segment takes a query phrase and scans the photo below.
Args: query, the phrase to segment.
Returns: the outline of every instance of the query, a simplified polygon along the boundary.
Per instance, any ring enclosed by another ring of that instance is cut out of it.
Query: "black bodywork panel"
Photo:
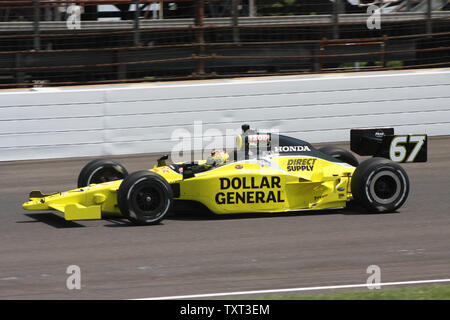
[[[251,129],[243,129],[244,133],[242,135],[242,150],[239,151],[235,150],[234,155],[234,160],[240,160],[252,158],[258,158],[264,155],[265,152],[271,152],[283,155],[296,156],[294,155],[316,157],[332,162],[339,163],[343,163],[343,162],[314,148],[309,142],[292,137],[266,132],[261,133]],[[261,141],[254,137],[262,137]]]
[[[411,137],[415,135],[394,135],[394,128],[370,128],[368,129],[351,129],[350,137],[351,135],[350,143],[352,151],[362,156],[370,156],[386,158],[395,161],[391,157],[391,151],[393,139],[399,136],[405,136],[406,142],[401,143],[401,147],[405,149],[407,155],[411,154],[416,146],[417,143],[411,141]],[[424,142],[413,161],[408,162],[427,162],[427,142],[428,140],[426,135],[419,135],[425,137]],[[406,162],[404,161],[396,161],[399,162]],[[406,155],[404,159],[407,159]]]

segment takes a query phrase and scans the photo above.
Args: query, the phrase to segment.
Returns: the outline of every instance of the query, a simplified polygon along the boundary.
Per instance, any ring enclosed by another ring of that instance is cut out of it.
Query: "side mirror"
[[[157,160],[157,166],[159,167],[166,166],[166,161],[169,157],[168,154],[166,154],[162,156]]]

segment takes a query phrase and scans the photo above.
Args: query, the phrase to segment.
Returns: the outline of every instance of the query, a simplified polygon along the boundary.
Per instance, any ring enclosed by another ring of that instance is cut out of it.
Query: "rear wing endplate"
[[[395,162],[402,163],[425,162],[427,161],[427,134],[394,135],[394,128],[365,128],[363,129],[351,129],[350,138],[351,150],[361,156],[370,156],[387,158]]]

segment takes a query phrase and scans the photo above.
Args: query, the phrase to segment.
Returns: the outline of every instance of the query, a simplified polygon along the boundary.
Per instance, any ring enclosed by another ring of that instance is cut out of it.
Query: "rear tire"
[[[123,216],[132,222],[137,225],[149,225],[158,224],[165,216],[170,209],[173,201],[173,194],[169,183],[162,177],[154,172],[143,170],[132,173],[125,178],[119,188],[117,198],[118,202],[118,206]]]
[[[91,184],[98,184],[102,183],[116,180],[120,180],[126,177],[128,173],[124,166],[119,163],[112,160],[106,159],[97,159],[90,162],[84,166],[79,175],[78,180],[78,188],[82,188]]]
[[[339,147],[333,146],[326,146],[319,149],[317,149],[321,152],[331,156],[336,159],[356,167],[360,164],[359,163],[356,157],[350,152],[345,149]]]
[[[371,212],[381,213],[394,211],[401,207],[407,199],[409,191],[409,180],[405,170],[401,166],[396,163],[384,158],[371,158],[361,163],[355,170],[351,179],[351,188],[354,200]]]

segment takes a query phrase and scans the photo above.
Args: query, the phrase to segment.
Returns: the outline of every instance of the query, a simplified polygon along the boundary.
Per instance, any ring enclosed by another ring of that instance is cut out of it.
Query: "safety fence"
[[[269,1],[189,1],[185,0],[163,1],[148,0],[130,1],[54,1],[0,1],[0,52],[0,88],[20,87],[192,79],[205,79],[247,76],[417,68],[450,66],[450,11],[432,11],[446,9],[446,1],[407,1],[410,5],[409,11],[404,12],[400,9],[378,16],[381,20],[371,23],[377,18],[363,13],[349,13],[347,1],[287,1],[287,8],[298,16],[263,16],[265,7],[274,8]],[[119,11],[105,12],[98,9],[105,5],[113,7]],[[67,10],[76,6],[80,9],[72,15]],[[307,11],[296,12],[297,4]],[[118,21],[98,21],[110,17]],[[185,16],[173,14],[180,9]],[[410,11],[422,5],[421,10]],[[406,1],[389,1],[394,4]],[[367,6],[356,6],[359,10]],[[80,19],[77,26],[77,13]]]

